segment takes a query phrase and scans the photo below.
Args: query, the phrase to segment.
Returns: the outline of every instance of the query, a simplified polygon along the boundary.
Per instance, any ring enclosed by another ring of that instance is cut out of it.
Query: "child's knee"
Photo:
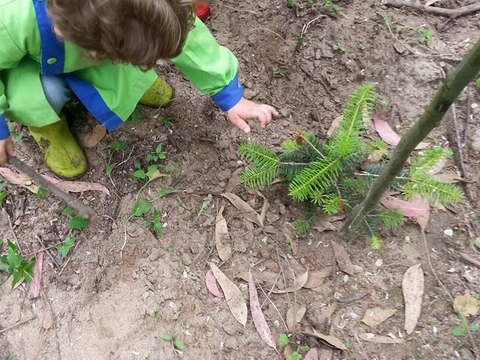
[[[57,76],[41,75],[40,77],[45,96],[50,105],[55,111],[56,113],[60,113],[60,112],[67,102],[71,99],[72,93],[65,81],[61,76]]]

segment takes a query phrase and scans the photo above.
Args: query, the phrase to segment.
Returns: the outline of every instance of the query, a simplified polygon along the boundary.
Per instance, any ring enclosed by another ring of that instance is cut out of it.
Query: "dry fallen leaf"
[[[375,112],[373,115],[373,121],[375,129],[381,138],[389,145],[396,146],[399,142],[401,138],[390,126],[387,122],[381,119],[378,113]],[[430,145],[424,142],[420,142],[415,149],[418,150],[424,149]]]
[[[430,207],[427,201],[421,197],[417,197],[415,200],[407,201],[388,195],[381,198],[380,202],[385,208],[390,209],[396,209],[405,216],[412,218],[416,218],[423,215],[429,211]]]
[[[271,290],[272,293],[282,294],[285,293],[294,292],[300,290],[307,283],[308,279],[308,269],[307,271],[303,273],[299,276],[295,278],[294,286],[291,288],[284,289],[278,290]]]
[[[347,347],[336,337],[329,335],[325,335],[318,332],[303,332],[302,334],[309,336],[312,336],[320,340],[329,345],[341,350],[347,350]]]
[[[259,214],[249,205],[239,197],[237,195],[230,193],[224,193],[220,194],[227,199],[239,210],[240,210],[245,217],[246,218],[251,221],[262,227],[263,227],[263,222]]]
[[[75,193],[87,191],[97,191],[105,193],[106,195],[110,195],[108,188],[101,184],[92,182],[74,181],[69,181],[59,180],[51,177],[47,175],[43,175],[41,176],[58,187],[62,190],[66,192],[73,192]]]
[[[260,218],[262,223],[264,223],[267,210],[269,209],[270,205],[267,199],[266,198],[260,191],[256,190],[255,189],[256,194],[263,198],[264,201],[262,207],[260,214]]]
[[[352,275],[362,272],[364,270],[359,266],[353,265],[350,260],[349,256],[343,245],[342,245],[331,240],[331,243],[335,258],[340,269],[347,274]]]
[[[455,298],[454,303],[454,307],[455,311],[459,314],[467,317],[472,315],[476,315],[478,313],[479,309],[478,299],[472,296],[467,292],[465,295],[462,295]]]
[[[30,286],[30,298],[33,299],[37,298],[40,296],[41,286],[41,282],[43,267],[43,251],[39,251],[36,255],[33,280]]]
[[[246,325],[247,318],[248,314],[247,306],[245,301],[243,295],[236,285],[231,281],[228,278],[214,263],[208,262],[209,265],[223,292],[228,306],[234,318],[244,326]]]
[[[387,308],[384,309],[377,307],[371,309],[367,309],[362,320],[365,324],[373,327],[378,325],[396,313],[397,309]]]
[[[333,350],[329,349],[322,349],[321,353],[320,354],[319,360],[333,360],[333,356],[334,356]]]
[[[403,277],[402,284],[402,289],[405,301],[405,330],[408,335],[412,333],[416,326],[421,312],[424,289],[424,275],[420,264],[418,264],[408,268]]]
[[[287,310],[286,319],[286,323],[288,328],[291,333],[295,332],[295,328],[297,323],[301,322],[306,312],[306,306],[302,304],[296,304],[296,306],[292,307]]]
[[[263,313],[261,309],[256,288],[251,270],[249,272],[249,286],[250,304],[250,308],[254,324],[257,331],[262,339],[269,346],[276,349],[276,345]]]
[[[242,166],[234,171],[232,175],[228,181],[225,191],[227,193],[231,193],[236,187],[242,183],[242,179],[241,179],[240,175],[244,169],[243,168]]]
[[[330,138],[334,135],[341,122],[343,119],[343,114],[338,116],[333,120],[333,121],[330,127],[327,132],[327,137]]]
[[[358,336],[361,340],[374,343],[381,344],[399,344],[404,342],[404,339],[395,339],[391,337],[387,336],[381,336],[370,333],[362,333],[358,335]]]
[[[222,206],[219,210],[216,217],[215,236],[215,241],[217,252],[221,260],[225,261],[229,259],[232,253],[231,248],[229,244],[225,244],[222,242],[228,235],[228,229],[226,221],[223,216],[224,207]]]
[[[441,0],[426,0],[425,5],[426,6],[430,6],[435,3]]]
[[[305,355],[303,359],[306,360],[319,360],[318,356],[318,352],[316,348],[311,348]]]
[[[25,188],[32,192],[32,193],[37,194],[39,190],[39,186],[35,185],[29,177],[21,173],[17,172],[5,167],[0,167],[0,176],[4,177],[8,182],[14,185],[20,186]]]
[[[319,271],[310,271],[308,277],[307,283],[304,286],[304,288],[314,289],[319,287],[322,285],[326,278],[330,276],[333,272],[333,267],[329,266]]]
[[[433,176],[433,178],[439,181],[444,182],[451,183],[455,183],[463,181],[466,181],[462,177],[457,174],[453,173],[438,173]]]
[[[223,293],[218,289],[217,282],[212,270],[209,270],[206,274],[206,286],[210,293],[215,296],[220,298],[224,297]]]
[[[98,144],[105,136],[107,132],[105,127],[103,125],[99,124],[93,128],[91,132],[86,135],[84,139],[84,146],[87,148],[92,148]]]

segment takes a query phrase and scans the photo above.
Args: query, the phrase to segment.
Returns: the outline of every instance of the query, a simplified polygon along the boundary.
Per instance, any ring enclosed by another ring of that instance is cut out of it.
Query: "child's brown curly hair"
[[[199,0],[47,0],[47,7],[57,32],[65,39],[74,43],[84,50],[92,58],[98,60],[111,60],[115,62],[129,63],[145,68],[152,68],[159,59],[168,59],[179,55],[188,33],[192,28],[195,18],[194,6]]]

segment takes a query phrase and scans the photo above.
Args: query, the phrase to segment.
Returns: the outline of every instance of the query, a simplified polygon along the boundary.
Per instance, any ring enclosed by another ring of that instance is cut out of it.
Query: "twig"
[[[439,284],[443,289],[447,295],[451,302],[452,306],[455,302],[452,296],[446,287],[439,278],[431,262],[426,236],[424,230],[421,231],[424,243],[427,260],[431,271],[435,278]],[[470,339],[472,349],[477,356],[478,353],[475,341],[472,335],[467,326],[467,331],[469,335],[469,341]]]
[[[35,314],[34,316],[33,316],[29,318],[19,322],[9,327],[5,328],[1,330],[0,329],[0,334],[2,334],[6,332],[24,324],[36,318]]]
[[[29,176],[33,180],[46,190],[55,195],[77,211],[80,216],[88,220],[93,221],[96,217],[96,213],[90,207],[86,206],[78,199],[73,197],[45,179],[34,170],[17,158],[9,155],[8,158],[8,163],[16,168],[21,172]]]
[[[12,234],[13,237],[15,241],[16,246],[17,246],[21,254],[22,252],[23,254],[22,248],[18,240],[15,232],[13,226],[12,220],[10,214],[6,211],[4,212],[6,213],[8,220],[9,224]]]
[[[360,352],[364,359],[369,359],[366,355],[366,353],[363,347],[362,343],[358,337],[357,333],[354,334],[354,335],[357,342],[360,348]]]
[[[321,18],[326,17],[325,13],[320,15],[311,20],[306,24],[302,27],[302,29],[301,33],[300,38],[303,38],[305,34],[308,29],[309,26],[317,20]]]
[[[427,6],[419,5],[403,0],[387,0],[384,4],[388,6],[399,8],[408,7],[418,10],[437,15],[455,18],[479,11],[480,11],[480,3],[476,3],[455,9],[449,9],[438,7]]]
[[[265,292],[262,286],[257,282],[257,285],[261,290],[265,296],[269,301],[275,309],[279,315],[282,322],[287,332],[288,331],[289,331],[288,327],[282,316],[280,312],[275,304]]]
[[[252,31],[264,30],[274,34],[279,37],[286,43],[287,43],[287,40],[282,36],[274,31],[267,28],[257,28],[249,30]]]
[[[60,268],[60,266],[57,262],[56,260],[50,252],[49,250],[54,247],[59,244],[57,244],[47,247],[45,245],[40,235],[37,235],[35,236],[42,246],[43,248],[35,252],[34,254],[35,256],[38,252],[45,251],[52,261],[57,267],[58,268]]]
[[[480,267],[480,261],[475,259],[468,255],[464,253],[460,253],[461,257],[466,260],[470,262],[478,267]]]

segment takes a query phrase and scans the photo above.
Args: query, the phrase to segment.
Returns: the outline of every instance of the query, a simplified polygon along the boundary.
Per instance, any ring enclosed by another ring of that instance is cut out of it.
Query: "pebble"
[[[237,349],[238,347],[238,343],[235,337],[231,336],[225,341],[225,344],[224,344],[227,349]]]
[[[158,259],[161,255],[161,251],[158,249],[153,249],[150,254],[148,258],[150,261],[154,261]]]
[[[281,217],[277,214],[270,212],[268,212],[266,216],[267,221],[270,223],[272,223],[278,221],[280,218]]]
[[[232,175],[231,171],[228,168],[217,173],[217,177],[219,180],[220,181],[224,181],[229,179]]]
[[[182,258],[182,260],[183,264],[188,266],[189,265],[192,263],[192,259],[190,255],[187,253],[183,253]]]

